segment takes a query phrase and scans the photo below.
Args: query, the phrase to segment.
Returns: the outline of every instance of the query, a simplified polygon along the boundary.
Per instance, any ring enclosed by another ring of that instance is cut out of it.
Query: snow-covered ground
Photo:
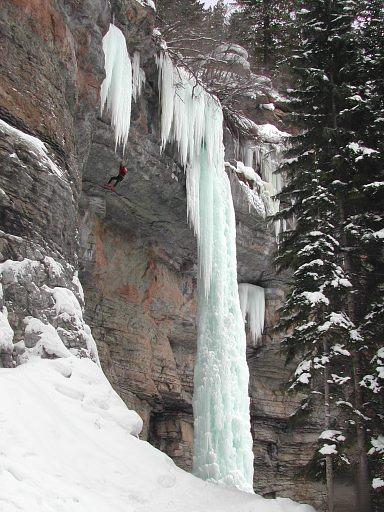
[[[99,367],[89,359],[71,356],[54,360],[36,358],[14,369],[0,369],[0,512],[201,512],[314,512],[310,506],[296,504],[288,499],[266,500],[258,496],[222,488],[202,481],[175,466],[171,459],[145,442],[135,437],[141,429],[142,421],[136,413],[127,409],[123,402],[113,390]]]

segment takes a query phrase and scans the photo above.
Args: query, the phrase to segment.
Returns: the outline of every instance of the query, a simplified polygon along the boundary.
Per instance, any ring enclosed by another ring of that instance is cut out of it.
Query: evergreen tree
[[[303,369],[309,370],[305,380],[311,381],[316,393],[322,392],[327,415],[332,417],[333,405],[344,409],[341,417],[347,416],[351,429],[338,430],[334,437],[354,443],[350,454],[356,477],[359,512],[371,511],[367,452],[369,448],[367,437],[375,412],[374,401],[368,399],[363,384],[369,386],[370,376],[364,378],[365,370],[382,359],[376,338],[382,327],[382,309],[377,299],[382,293],[382,278],[377,278],[378,273],[382,276],[382,205],[378,195],[382,178],[382,131],[378,127],[382,121],[382,74],[377,74],[382,65],[377,47],[383,11],[378,2],[366,3],[366,11],[361,10],[361,4],[350,0],[305,1],[297,19],[300,36],[299,45],[292,60],[298,79],[298,89],[293,93],[292,104],[305,131],[294,141],[285,170],[289,182],[282,195],[291,197],[293,204],[282,213],[283,218],[295,214],[297,221],[297,230],[286,234],[279,250],[279,264],[294,269],[293,286],[283,310],[282,327],[291,331],[284,341],[291,355],[304,357],[296,372],[300,378]],[[332,473],[340,453],[336,442],[332,448],[325,448],[325,469],[328,493],[328,511],[333,510],[332,487]],[[306,304],[303,298],[314,297],[314,292],[321,303]],[[335,350],[351,361],[349,365],[332,354]],[[373,329],[372,316],[378,321],[379,329]],[[319,254],[319,246],[328,244],[328,249]],[[316,359],[309,359],[307,354],[316,352]],[[323,387],[319,375],[319,371],[324,379]],[[318,360],[326,362],[319,367]]]
[[[369,453],[371,457],[370,466],[373,479],[372,484],[375,490],[374,503],[376,510],[381,510],[384,503],[384,418],[383,414],[384,374],[383,370],[384,344],[382,337],[384,330],[384,305],[383,301],[384,279],[384,216],[384,58],[384,4],[379,0],[359,2],[359,12],[355,37],[356,58],[351,69],[346,69],[351,81],[349,103],[341,116],[341,122],[349,126],[353,135],[346,149],[349,154],[350,168],[347,192],[342,199],[345,206],[345,216],[344,227],[346,260],[352,269],[352,278],[356,291],[352,298],[361,341],[358,346],[358,372],[356,385],[360,388],[362,411],[362,418],[369,418],[365,430],[368,430],[370,440]],[[366,445],[361,444],[361,452],[366,450]],[[359,428],[363,428],[361,419]]]
[[[233,13],[230,18],[230,25],[229,29],[230,37],[248,50],[253,59],[253,64],[258,68],[266,72],[273,70],[279,65],[279,75],[281,75],[281,63],[286,58],[293,46],[296,33],[292,22],[299,1],[279,0],[238,0],[238,11]]]
[[[185,0],[159,0],[157,3],[157,10],[159,25],[163,36],[170,50],[178,53],[193,66],[195,61],[197,66],[206,55],[211,53],[219,44],[226,40],[225,18],[226,8],[222,1],[212,9],[204,9],[203,4],[197,0],[183,1]]]

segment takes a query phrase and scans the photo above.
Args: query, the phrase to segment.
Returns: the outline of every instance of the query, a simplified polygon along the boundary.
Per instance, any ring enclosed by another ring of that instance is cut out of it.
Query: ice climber
[[[107,188],[114,190],[114,186],[112,184],[113,181],[115,181],[115,186],[122,181],[128,172],[128,168],[122,164],[124,163],[122,162],[120,163],[119,172],[117,176],[115,176],[111,177],[108,182],[105,186]]]

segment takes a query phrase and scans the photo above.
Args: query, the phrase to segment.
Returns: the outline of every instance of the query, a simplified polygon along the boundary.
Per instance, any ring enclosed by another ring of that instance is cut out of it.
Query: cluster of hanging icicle
[[[273,198],[271,202],[272,210],[269,214],[272,215],[276,214],[280,208],[280,200],[275,196],[281,192],[283,187],[283,178],[280,172],[276,172],[282,161],[284,147],[282,143],[261,143],[255,144],[248,140],[242,149],[242,155],[245,165],[257,170],[261,175],[270,197]],[[286,225],[285,220],[282,221],[278,220],[274,222],[276,239],[281,231],[286,231]]]
[[[247,320],[253,345],[256,346],[262,335],[264,327],[265,309],[265,289],[259,286],[246,283],[241,283],[239,286],[239,292],[240,304],[244,322]]]
[[[130,126],[132,97],[136,102],[141,93],[142,87],[145,82],[145,76],[144,72],[140,67],[140,53],[135,51],[132,65],[128,52],[124,35],[115,25],[110,24],[109,29],[103,39],[103,48],[105,59],[105,72],[106,76],[101,87],[101,115],[106,107],[111,116],[111,123],[115,133],[115,151],[118,145],[122,145],[124,153],[128,138]]]
[[[249,492],[253,492],[253,459],[248,390],[249,373],[246,358],[246,343],[243,318],[240,307],[237,279],[236,240],[235,216],[229,181],[224,169],[223,122],[222,110],[218,100],[210,95],[184,70],[175,67],[167,54],[163,52],[158,59],[161,108],[161,136],[163,149],[168,141],[177,145],[180,161],[186,171],[188,216],[197,236],[198,252],[198,331],[197,354],[194,378],[194,414],[195,420],[194,473],[203,479],[234,486]]]

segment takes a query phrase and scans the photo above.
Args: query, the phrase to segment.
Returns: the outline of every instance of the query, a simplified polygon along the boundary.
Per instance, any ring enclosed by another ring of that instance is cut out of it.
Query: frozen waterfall
[[[239,284],[239,290],[240,304],[244,322],[245,322],[247,318],[251,336],[254,346],[261,337],[264,328],[265,308],[265,295],[264,288],[254,285],[246,283]]]
[[[105,57],[105,70],[106,76],[101,87],[101,114],[106,106],[111,115],[111,122],[115,132],[115,147],[122,143],[124,152],[129,133],[131,114],[132,86],[132,68],[123,33],[114,25],[110,24],[109,29],[103,40],[103,49]]]
[[[161,131],[162,147],[168,142],[176,143],[179,153],[180,161],[186,170],[188,217],[196,233],[198,246],[198,329],[197,352],[194,381],[195,450],[194,459],[194,471],[197,476],[221,484],[234,486],[253,493],[253,457],[249,407],[248,386],[249,374],[246,358],[246,344],[244,324],[240,307],[237,280],[236,241],[235,218],[229,180],[224,170],[223,121],[222,109],[217,99],[207,94],[183,69],[175,68],[167,54],[162,53],[158,59],[161,106]]]

